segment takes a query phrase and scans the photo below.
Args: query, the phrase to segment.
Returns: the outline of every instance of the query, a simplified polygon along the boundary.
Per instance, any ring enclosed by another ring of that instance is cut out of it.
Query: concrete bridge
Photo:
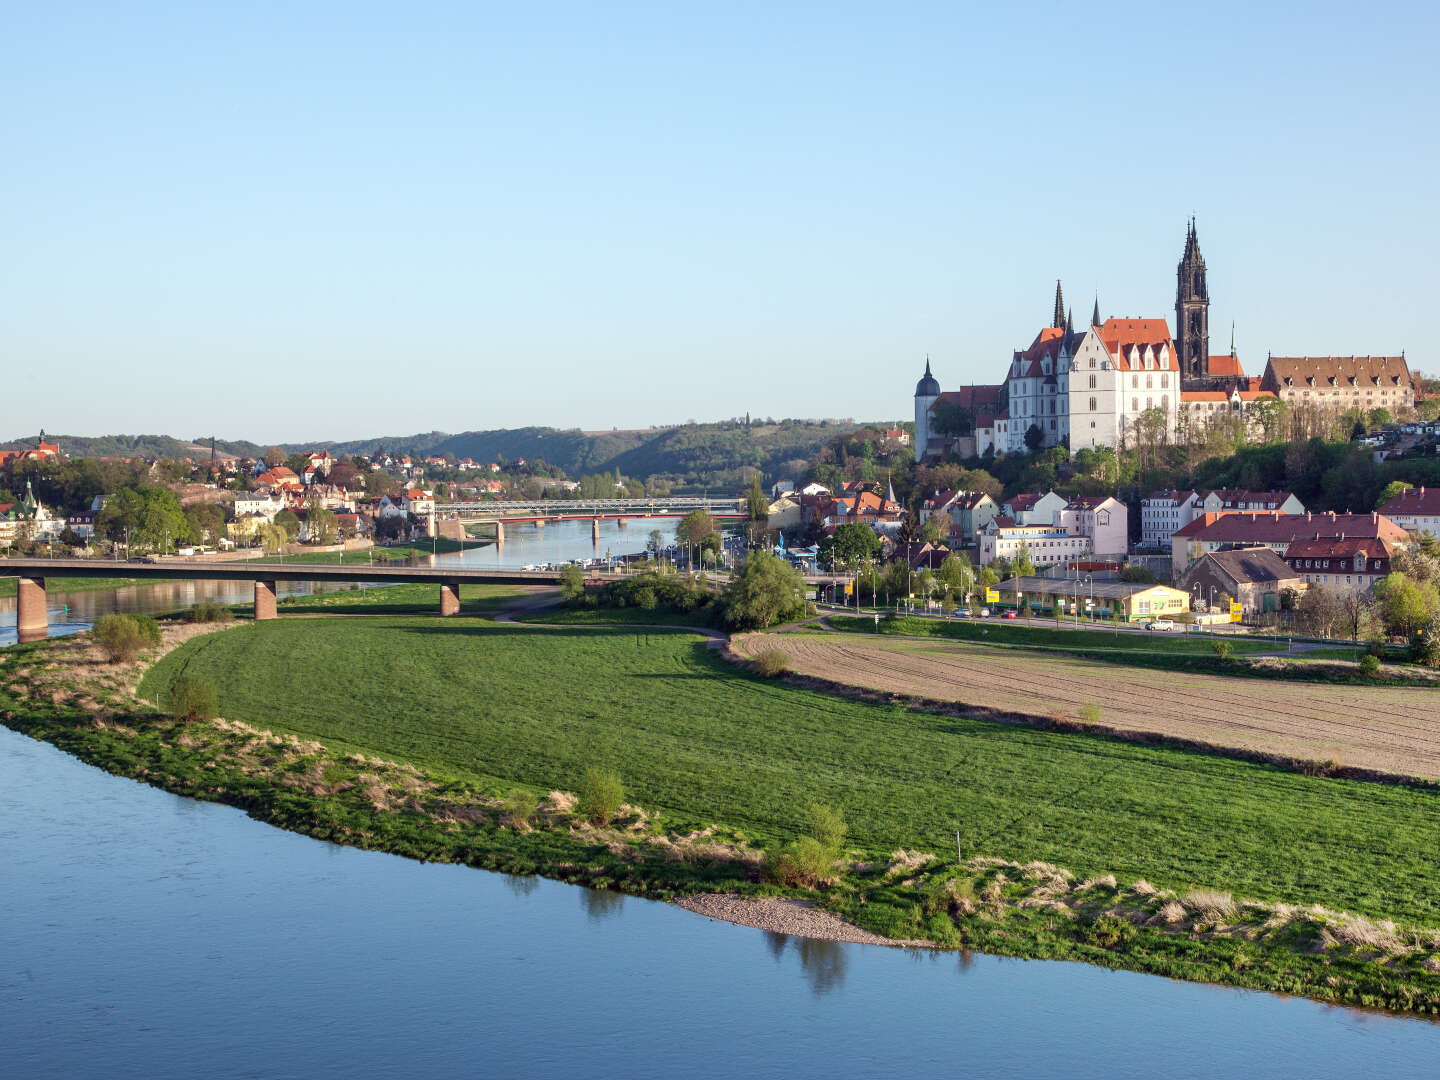
[[[276,619],[276,586],[279,581],[334,582],[381,584],[432,583],[439,587],[439,615],[448,616],[460,613],[459,592],[461,584],[514,584],[559,585],[559,570],[540,571],[438,567],[262,563],[255,561],[213,562],[198,560],[160,560],[153,562],[126,562],[80,559],[0,558],[0,575],[18,578],[17,629],[21,642],[40,640],[48,633],[46,577],[86,578],[189,579],[254,582],[255,620]],[[625,573],[587,570],[587,581],[598,583],[625,578]],[[813,574],[804,578],[809,585],[830,585],[845,578]]]
[[[505,525],[532,524],[542,527],[548,522],[583,520],[592,522],[592,536],[598,540],[600,520],[622,520],[628,518],[681,518],[696,509],[705,509],[717,520],[742,520],[747,516],[739,500],[702,497],[679,497],[647,499],[579,499],[512,501],[481,501],[436,503],[436,513],[460,519],[470,524],[495,525],[497,543],[505,543]]]

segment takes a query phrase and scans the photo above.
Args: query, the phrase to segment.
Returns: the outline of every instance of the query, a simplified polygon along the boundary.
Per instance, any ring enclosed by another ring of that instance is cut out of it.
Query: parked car
[[[1018,612],[1013,609],[1007,609],[1001,613],[1001,618],[1008,619],[1018,619]]]
[[[991,610],[987,607],[982,607],[979,611],[979,616],[982,617],[987,618],[991,616]]]
[[[1147,629],[1155,631],[1173,631],[1175,627],[1174,621],[1167,617],[1162,617],[1151,620],[1147,625]]]

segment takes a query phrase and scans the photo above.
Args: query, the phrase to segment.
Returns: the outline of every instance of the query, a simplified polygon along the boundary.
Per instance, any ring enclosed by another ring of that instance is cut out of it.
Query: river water
[[[0,728],[0,1077],[631,1076],[768,1076],[1269,1077],[1435,1077],[1440,1025],[1071,964],[801,941],[711,921],[660,903],[333,846],[256,823],[234,809],[191,801],[92,769],[50,747]]]
[[[677,520],[668,518],[636,518],[601,522],[599,540],[595,540],[589,520],[552,523],[542,527],[532,525],[506,526],[506,543],[479,542],[461,552],[422,558],[422,565],[518,569],[527,565],[621,555],[644,550],[651,530],[660,529],[668,542],[672,541]],[[86,629],[101,615],[115,613],[158,615],[183,610],[204,599],[225,605],[252,603],[254,587],[249,583],[200,580],[137,585],[113,590],[99,590],[64,594],[52,593],[48,598],[49,633],[52,637]],[[0,598],[0,647],[16,642],[16,599]],[[284,597],[351,586],[318,585],[302,582],[279,582],[276,595]],[[123,565],[117,567],[117,575],[124,572]]]

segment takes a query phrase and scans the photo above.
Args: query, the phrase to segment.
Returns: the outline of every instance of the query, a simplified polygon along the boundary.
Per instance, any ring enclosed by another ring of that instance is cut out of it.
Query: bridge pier
[[[449,582],[440,584],[440,616],[452,616],[460,613],[460,603],[459,594],[460,586],[458,582]]]
[[[535,523],[536,528],[541,529],[545,528],[546,521],[543,517],[535,519]]]
[[[276,603],[276,581],[255,579],[254,584],[254,619],[258,621],[278,618]]]
[[[505,544],[505,528],[503,522],[496,522],[496,538],[497,546]]]
[[[21,576],[17,580],[17,637],[20,642],[31,642],[44,639],[48,634],[47,598],[44,578],[30,578]]]
[[[592,519],[592,542],[598,546],[600,539],[600,518],[597,516]]]

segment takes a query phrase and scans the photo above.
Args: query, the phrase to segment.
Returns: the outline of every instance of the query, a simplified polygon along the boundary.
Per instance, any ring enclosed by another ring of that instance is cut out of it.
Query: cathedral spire
[[[1065,325],[1065,310],[1063,298],[1063,293],[1060,280],[1057,280],[1055,299],[1051,325],[1052,327],[1061,328]]]
[[[1237,357],[1236,341],[1235,336],[1235,323],[1232,319],[1232,332],[1230,350],[1230,354],[1232,358]]]
[[[1067,342],[1074,332],[1073,325],[1073,308],[1069,308],[1067,312],[1065,325]]]
[[[1100,311],[1098,304],[1098,292],[1097,290],[1092,316],[1092,326],[1097,327],[1101,326]]]

